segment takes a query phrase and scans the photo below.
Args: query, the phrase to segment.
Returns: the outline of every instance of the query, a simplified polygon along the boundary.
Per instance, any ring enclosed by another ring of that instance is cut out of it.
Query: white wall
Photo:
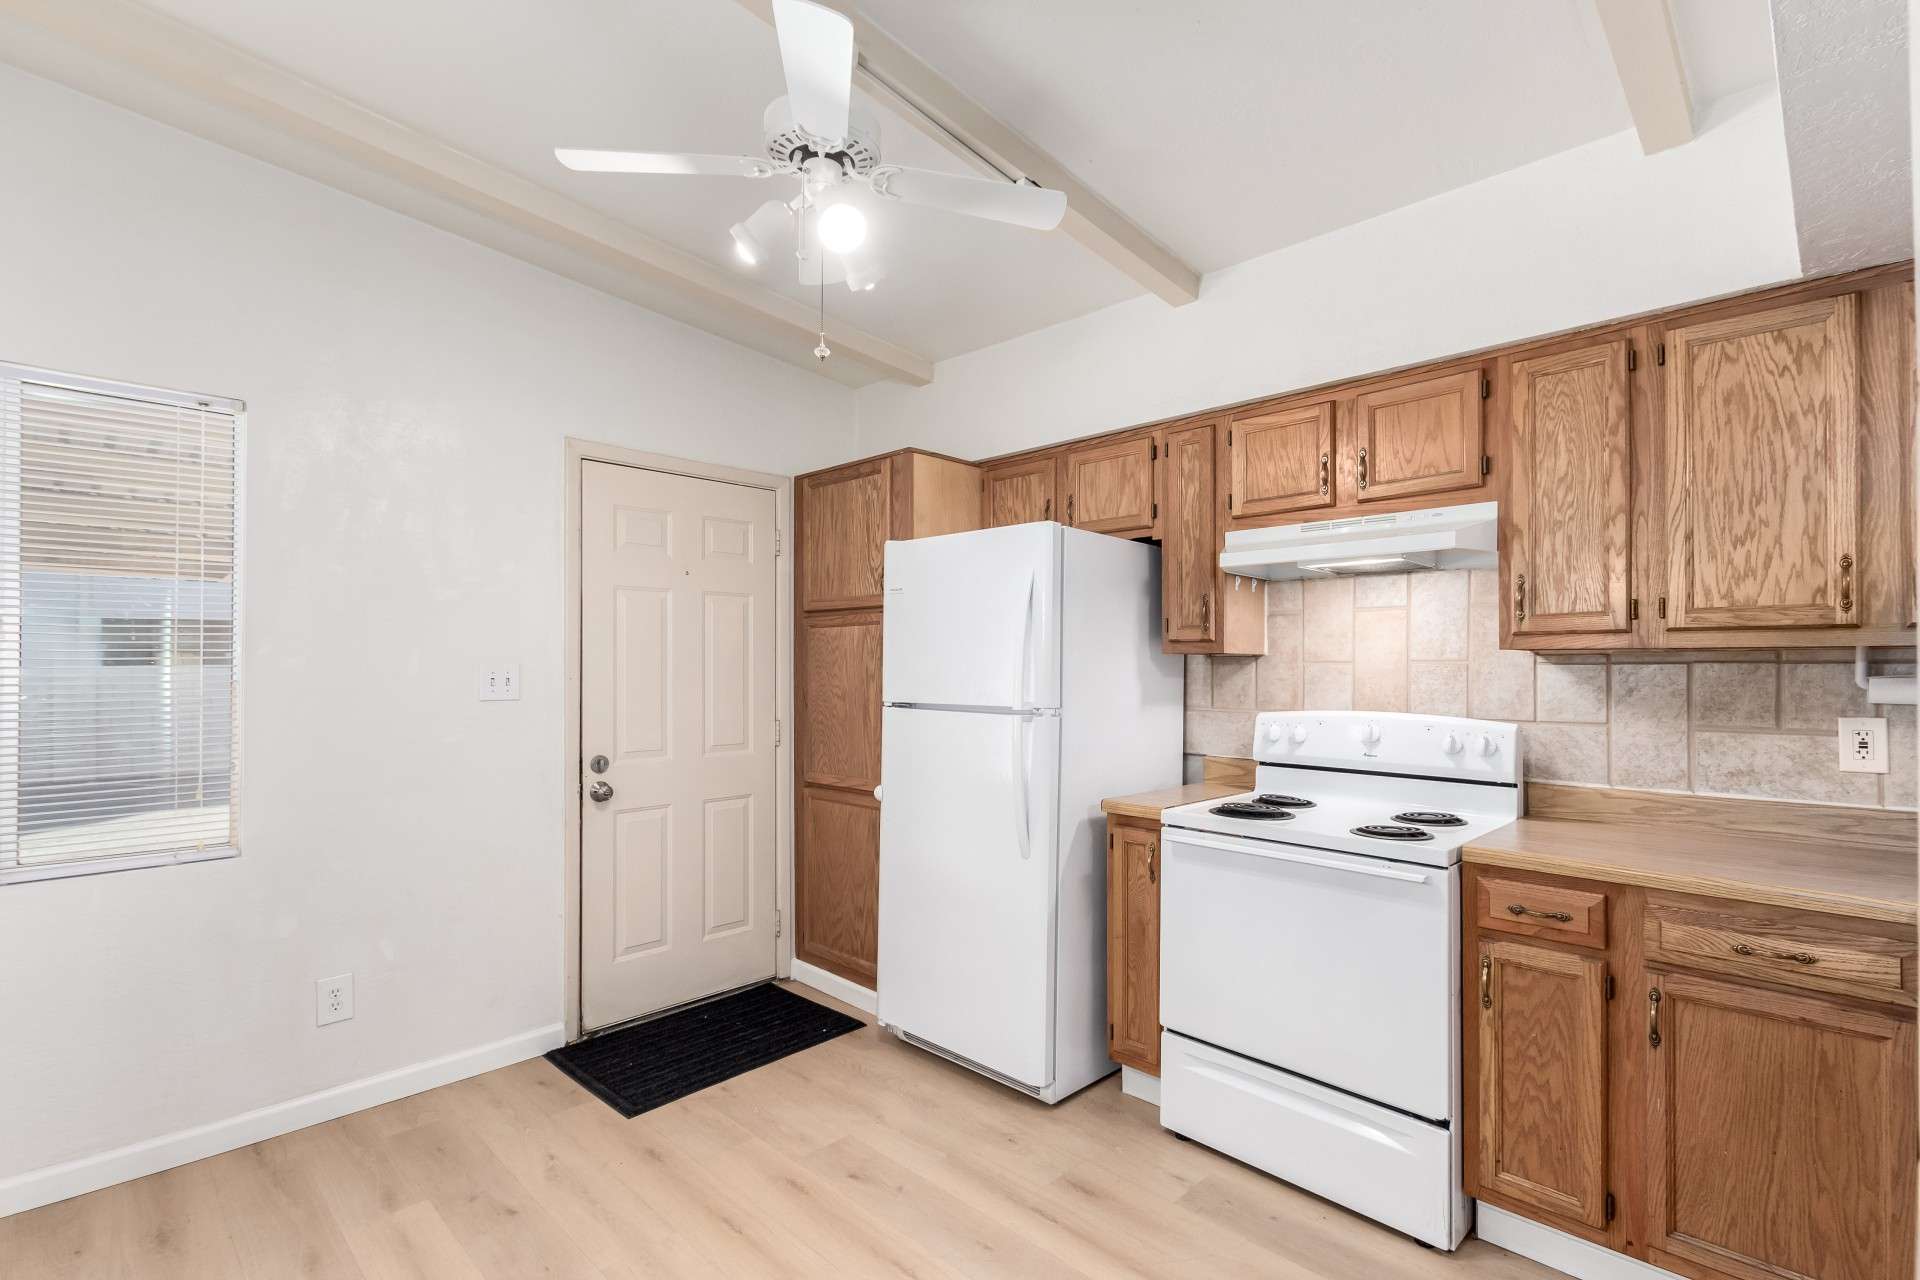
[[[0,888],[0,1214],[36,1196],[16,1176],[503,1039],[535,1047],[561,1023],[562,437],[568,434],[765,471],[796,472],[855,455],[850,391],[346,196],[11,70],[0,69],[0,359],[246,400],[242,857],[233,861]],[[346,970],[357,975],[357,1018],[316,1031],[313,980]],[[525,692],[519,703],[478,703],[476,669],[495,658],[520,662]]]
[[[1215,273],[1205,279],[1200,300],[1177,310],[1147,296],[941,363],[928,387],[874,384],[857,393],[861,453],[912,444],[973,459],[1268,395],[1797,277],[1799,262],[1779,99],[1769,91],[1728,102],[1708,116],[1702,136],[1684,147],[1645,158],[1630,131]],[[1195,198],[1233,200],[1230,174],[1221,188]]]

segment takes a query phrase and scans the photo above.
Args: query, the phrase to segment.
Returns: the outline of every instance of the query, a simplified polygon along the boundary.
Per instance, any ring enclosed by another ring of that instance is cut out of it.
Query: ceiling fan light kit
[[[763,115],[764,157],[556,148],[556,160],[571,170],[596,173],[719,176],[761,179],[776,176],[798,177],[800,192],[792,201],[770,201],[730,230],[734,256],[748,268],[767,261],[766,243],[785,214],[794,214],[801,284],[823,286],[831,272],[808,251],[802,223],[806,209],[815,210],[813,236],[820,247],[845,259],[866,243],[867,215],[851,201],[831,199],[831,192],[856,183],[883,199],[1050,232],[1059,225],[1066,211],[1065,194],[1035,185],[882,164],[878,123],[851,104],[855,58],[853,25],[846,16],[811,0],[771,0],[788,93],[769,104]],[[869,252],[856,262],[842,261],[840,274],[852,292],[870,292],[885,273]],[[824,362],[830,354],[823,326],[815,357]]]

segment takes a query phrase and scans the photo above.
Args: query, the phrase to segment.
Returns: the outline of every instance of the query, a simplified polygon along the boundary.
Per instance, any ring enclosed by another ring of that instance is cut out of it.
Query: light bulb
[[[757,240],[748,229],[745,223],[737,223],[730,230],[736,258],[746,266],[757,266],[761,260],[762,254]]]
[[[859,247],[864,240],[866,232],[866,219],[859,209],[850,204],[841,203],[827,206],[817,217],[816,231],[821,244],[829,251],[842,254],[848,253]]]

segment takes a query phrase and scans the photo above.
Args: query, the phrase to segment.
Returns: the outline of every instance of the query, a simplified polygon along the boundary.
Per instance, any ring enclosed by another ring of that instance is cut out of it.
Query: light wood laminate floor
[[[1542,1280],[1559,1274],[1473,1239],[1455,1256],[1435,1252],[1158,1129],[1153,1108],[1120,1094],[1116,1076],[1055,1108],[1044,1107],[869,1027],[627,1122],[542,1061],[531,1061],[177,1169],[0,1221],[0,1274],[8,1280],[339,1277],[348,1280],[814,1276],[1273,1277],[1283,1280],[1422,1280],[1433,1276]]]

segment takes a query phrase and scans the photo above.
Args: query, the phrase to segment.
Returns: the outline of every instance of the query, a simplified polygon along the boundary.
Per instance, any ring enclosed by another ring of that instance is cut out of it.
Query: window
[[[241,407],[237,402],[162,392],[0,365],[0,884],[236,854],[236,450]]]

